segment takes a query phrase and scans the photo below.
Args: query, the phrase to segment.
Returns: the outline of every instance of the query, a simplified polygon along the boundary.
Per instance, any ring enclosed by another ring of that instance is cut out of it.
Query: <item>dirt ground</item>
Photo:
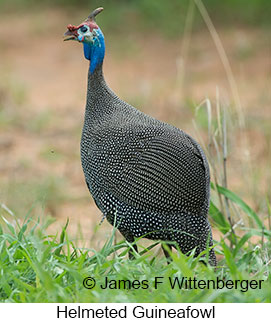
[[[47,193],[52,197],[44,208],[40,207],[39,212],[52,215],[57,220],[51,228],[52,232],[59,231],[68,217],[70,221],[69,229],[83,244],[91,238],[98,246],[110,232],[111,228],[105,221],[96,234],[92,233],[102,217],[89,195],[84,180],[80,162],[79,142],[84,112],[88,63],[83,57],[81,45],[72,42],[68,43],[62,41],[62,36],[68,23],[78,23],[66,14],[55,10],[35,14],[29,13],[19,18],[19,28],[16,28],[16,36],[10,32],[10,26],[18,25],[18,15],[1,16],[0,27],[0,200],[13,210],[13,205],[25,205],[24,213],[35,202],[23,197],[40,182],[50,178],[56,178],[56,182],[63,180],[63,185],[50,192],[50,184]],[[217,90],[221,101],[228,110],[229,120],[229,142],[228,179],[229,187],[241,196],[261,214],[265,213],[264,199],[270,192],[269,186],[270,178],[271,94],[270,82],[271,62],[270,32],[266,30],[231,27],[218,31],[229,60],[237,87],[245,120],[245,128],[241,129],[238,124],[238,110],[234,104],[234,98],[226,71],[209,32],[205,29],[192,35],[186,57],[182,51],[183,38],[175,39],[168,39],[158,34],[141,35],[130,31],[121,35],[105,35],[107,47],[104,68],[105,76],[111,88],[122,98],[152,116],[174,124],[196,137],[200,135],[205,143],[207,130],[199,119],[199,132],[196,132],[192,121],[195,117],[194,107],[207,98],[211,98],[214,118]],[[243,134],[247,139],[244,147]],[[14,182],[21,185],[14,188]]]

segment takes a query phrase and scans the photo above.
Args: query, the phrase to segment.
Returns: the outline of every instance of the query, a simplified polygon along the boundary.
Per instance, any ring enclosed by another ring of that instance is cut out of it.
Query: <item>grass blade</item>
[[[265,227],[263,223],[256,213],[238,196],[230,190],[218,185],[211,183],[211,188],[218,191],[221,194],[225,196],[230,200],[239,206],[250,218],[254,220],[257,225],[260,229],[264,228],[265,230]]]

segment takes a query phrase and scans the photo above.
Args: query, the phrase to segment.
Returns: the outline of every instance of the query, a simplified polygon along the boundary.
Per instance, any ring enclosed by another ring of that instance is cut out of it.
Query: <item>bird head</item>
[[[77,26],[71,25],[70,23],[67,27],[67,30],[64,35],[64,41],[73,40],[84,44],[84,52],[85,58],[91,61],[90,70],[93,72],[97,64],[103,62],[105,48],[104,41],[104,37],[102,31],[96,23],[95,18],[104,8],[96,8],[87,18],[87,19]]]
[[[70,23],[67,27],[67,30],[64,35],[64,41],[73,40],[80,42],[86,43],[90,44],[90,45],[95,43],[96,38],[99,38],[99,33],[100,29],[96,23],[95,20],[95,16],[99,14],[104,9],[102,8],[97,8],[88,16],[86,20],[77,26],[71,25]]]

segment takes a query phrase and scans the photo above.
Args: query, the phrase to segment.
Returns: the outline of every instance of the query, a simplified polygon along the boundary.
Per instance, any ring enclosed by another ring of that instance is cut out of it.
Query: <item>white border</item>
[[[34,303],[30,304],[0,303],[0,318],[1,322],[24,323],[22,322],[33,323],[70,322],[101,322],[118,321],[141,322],[158,320],[161,322],[177,321],[184,322],[192,321],[203,322],[209,321],[222,323],[225,322],[229,323],[242,322],[248,323],[269,322],[271,304],[267,303],[262,304],[246,303],[231,304],[231,303],[182,303],[46,303],[48,304]],[[198,310],[205,309],[209,310],[214,307],[215,311],[214,318],[176,318],[138,318],[134,317],[133,310],[137,305],[149,310],[154,309],[173,309],[172,313],[176,310],[183,309],[187,311],[188,307],[190,312],[195,309],[194,314]],[[109,309],[119,310],[126,307],[127,314],[127,318],[93,318],[66,318],[64,314],[57,319],[57,308],[71,310],[71,313],[78,312],[78,309],[83,309],[104,310],[106,306]]]

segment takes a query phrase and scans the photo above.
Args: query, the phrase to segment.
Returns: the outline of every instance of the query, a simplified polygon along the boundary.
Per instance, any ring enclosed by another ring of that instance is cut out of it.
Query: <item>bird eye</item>
[[[81,32],[86,32],[88,30],[86,26],[82,26],[80,29]]]

